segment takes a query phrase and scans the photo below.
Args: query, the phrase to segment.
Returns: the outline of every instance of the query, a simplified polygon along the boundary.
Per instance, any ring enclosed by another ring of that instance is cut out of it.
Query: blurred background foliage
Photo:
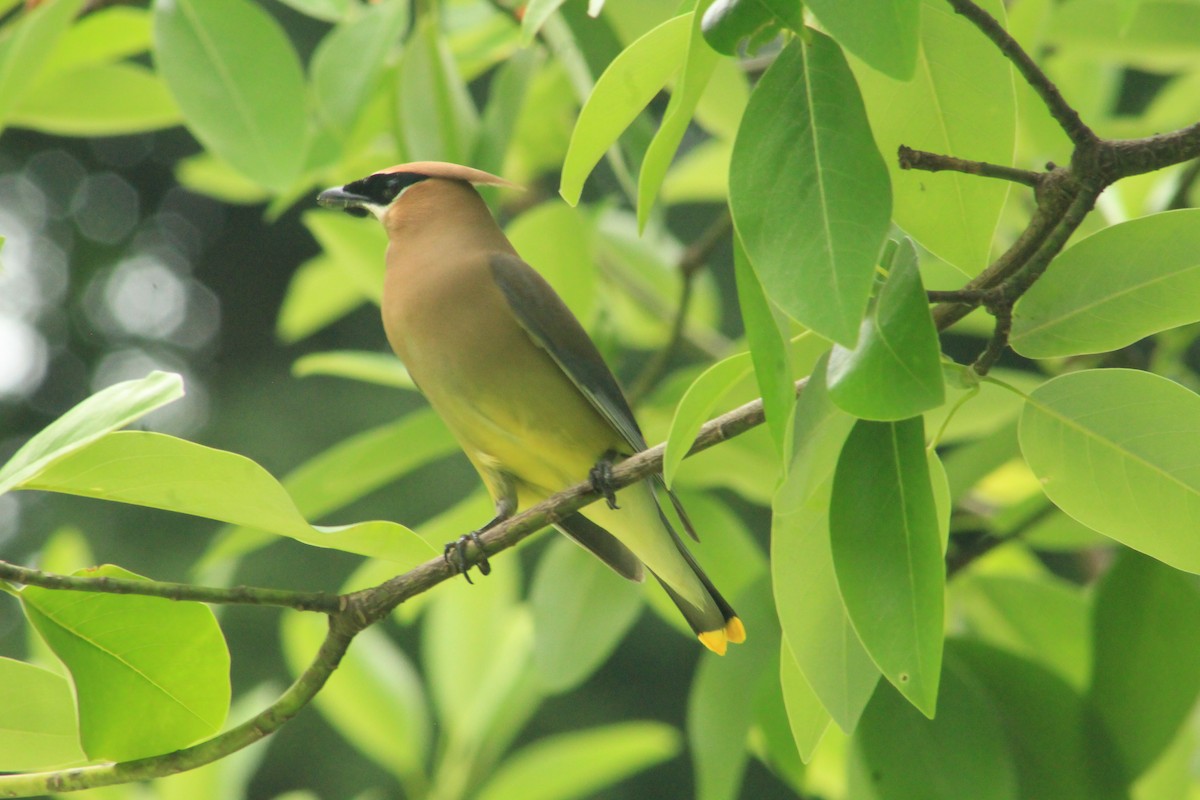
[[[281,479],[313,522],[396,519],[437,547],[488,518],[487,500],[455,447],[386,353],[377,311],[384,243],[376,226],[315,208],[314,192],[407,160],[445,159],[492,170],[528,188],[489,197],[518,250],[553,283],[633,390],[648,441],[664,440],[683,394],[713,361],[745,349],[727,230],[728,164],[752,85],[780,51],[779,25],[797,24],[800,4],[766,3],[786,19],[733,20],[714,47],[752,38],[742,58],[706,61],[688,51],[687,23],[646,46],[642,37],[684,10],[673,0],[531,2],[519,10],[485,0],[161,0],[149,5],[0,0],[0,461],[87,394],[157,368],[183,374],[187,397],[143,422],[153,429],[250,456]],[[751,621],[753,657],[706,658],[662,596],[618,581],[569,544],[546,535],[496,559],[494,575],[470,588],[463,581],[407,605],[357,642],[315,707],[258,746],[195,774],[90,793],[95,798],[790,797],[846,794],[846,738],[830,727],[818,759],[805,770],[792,739],[779,686],[777,631],[767,585],[770,505],[781,463],[765,426],[681,465],[675,480],[705,542],[695,550],[708,572]],[[107,561],[158,579],[335,591],[380,582],[396,566],[212,522],[69,496],[18,492],[0,496],[0,558],[60,571]],[[1019,0],[1009,5],[1009,25],[1102,135],[1144,135],[1194,122],[1200,107],[1194,3]],[[1013,517],[1045,519],[1026,539],[1051,552],[1094,543],[1097,535],[1051,511],[1028,470],[1011,467],[1017,402],[986,390],[942,435],[960,447],[957,500],[971,490]],[[293,676],[319,641],[320,625],[298,614],[230,606],[219,611],[232,654],[234,719],[245,718]],[[1031,649],[1021,633],[990,617],[1007,609],[1013,580],[1042,592],[1072,647],[1085,623],[1085,599],[1022,550],[994,554],[1006,575],[957,587],[952,599],[969,628],[997,646]],[[612,150],[602,134],[590,146],[603,161],[584,186],[590,165],[560,177],[581,108],[604,69],[643,40],[633,71],[647,103],[613,101],[593,126],[630,125]],[[1019,82],[1009,103],[1022,111],[1014,131],[1018,165],[1038,166],[1067,152],[1062,136]],[[1106,222],[1128,219],[1165,207],[1185,167],[1124,181],[1101,206]],[[698,421],[759,393],[747,362],[698,383],[687,408]],[[0,655],[37,659],[16,603],[0,597]],[[990,188],[999,223],[992,252],[1020,231],[1029,198]],[[978,657],[968,646],[948,654],[946,691],[973,698],[963,676]],[[922,272],[929,288],[957,288],[962,272],[922,250]],[[879,731],[911,709],[883,690],[864,717]],[[944,345],[951,354],[975,352],[985,324],[968,320]],[[1163,335],[1177,339],[1170,367],[1194,382],[1187,365],[1194,329]],[[826,345],[795,339],[791,367],[802,375]],[[868,101],[893,89],[854,63]],[[1060,665],[1082,687],[1086,653]],[[1190,751],[1185,737],[1167,754],[1178,761]]]

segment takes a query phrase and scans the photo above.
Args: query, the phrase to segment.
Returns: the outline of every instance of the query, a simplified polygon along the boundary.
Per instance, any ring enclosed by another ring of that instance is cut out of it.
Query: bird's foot
[[[611,454],[605,454],[592,468],[589,472],[589,479],[594,490],[604,497],[609,508],[614,510],[619,509],[615,495],[615,489],[613,485],[613,464]]]
[[[473,542],[478,549],[480,558],[477,566],[480,573],[485,576],[489,574],[492,569],[478,531],[472,531],[445,545],[443,555],[445,562],[466,579],[469,584],[473,584],[469,574],[469,569],[473,566],[467,558],[467,542]]]

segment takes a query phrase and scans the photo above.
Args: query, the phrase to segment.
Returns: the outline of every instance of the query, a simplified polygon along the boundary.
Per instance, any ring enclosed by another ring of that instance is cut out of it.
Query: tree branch
[[[898,150],[898,158],[900,169],[911,170],[921,170],[930,172],[951,171],[1001,179],[1035,188],[1039,186],[1045,173],[971,160],[919,150],[901,144]]]
[[[125,579],[103,576],[67,576],[15,565],[0,559],[0,579],[16,584],[37,586],[49,589],[158,597],[178,601],[194,601],[217,604],[265,605],[288,607],[295,610],[334,613],[341,609],[339,596],[321,592],[306,592],[242,586],[229,588],[206,587],[162,581]]]

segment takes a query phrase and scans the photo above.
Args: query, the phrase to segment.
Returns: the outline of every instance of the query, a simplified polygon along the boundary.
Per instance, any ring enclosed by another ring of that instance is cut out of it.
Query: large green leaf
[[[714,408],[731,389],[750,374],[753,366],[748,352],[742,352],[717,362],[704,371],[689,387],[677,406],[666,442],[663,461],[663,475],[668,487],[672,485],[676,472],[692,446],[700,429],[709,418]]]
[[[970,673],[948,657],[939,692],[937,719],[926,719],[896,693],[885,687],[877,691],[863,716],[855,742],[874,781],[873,787],[878,797],[893,800],[1012,800],[1025,796],[1018,793],[1016,771],[997,709]]]
[[[58,40],[57,44],[45,63],[41,77],[72,71],[80,68],[108,64],[148,51],[152,44],[151,15],[147,9],[129,6],[111,6],[101,8],[78,19]]]
[[[148,69],[136,64],[122,62],[84,67],[68,72],[55,73],[38,82],[35,90],[24,97],[13,110],[10,119],[12,125],[68,136],[107,136],[145,132],[175,125],[182,121],[179,110],[160,78]]]
[[[730,174],[730,203],[738,233],[767,294],[781,309],[826,338],[851,346],[855,342],[891,212],[891,195],[885,165],[873,141],[855,81],[837,44],[815,31],[810,45],[797,38],[781,53],[754,89],[735,143]]]
[[[179,375],[173,373],[153,372],[145,378],[124,382],[108,387],[78,404],[25,443],[0,470],[0,495],[35,476],[55,460],[86,446],[112,431],[129,424],[156,409],[183,396],[183,383]]]
[[[359,634],[315,700],[316,707],[344,737],[354,744],[359,751],[402,779],[422,775],[431,737],[429,713],[420,678],[407,656],[380,630],[373,628]],[[312,661],[328,629],[327,620],[315,615],[290,614],[284,618],[281,630],[284,653],[293,676],[298,676]]]
[[[883,423],[859,420],[849,435],[836,468],[829,516],[833,564],[849,617],[866,650],[890,682],[927,717],[934,717],[942,658],[945,570],[937,515],[927,459],[921,417],[897,422]]]
[[[81,742],[89,758],[121,761],[168,753],[217,732],[224,722],[230,700],[229,655],[222,633],[210,609],[205,604],[139,596],[65,591],[26,587],[20,594],[25,614],[71,673],[79,713]],[[92,577],[141,578],[111,564],[79,573]]]
[[[5,26],[0,37],[0,129],[21,99],[32,90],[39,72],[70,25],[71,21],[83,6],[83,0],[55,0],[55,2],[43,2],[29,9]]]
[[[560,193],[571,206],[578,203],[586,178],[621,134],[680,68],[690,41],[692,14],[685,14],[668,20],[644,35],[620,53],[600,76],[579,115],[562,168]]]
[[[279,339],[287,344],[297,342],[333,323],[371,298],[372,294],[360,288],[356,281],[347,279],[346,266],[333,255],[322,254],[303,263],[293,274],[276,319],[275,332]]]
[[[395,388],[417,391],[417,386],[402,363],[393,354],[368,351],[356,351],[342,350],[310,353],[299,358],[292,364],[292,374],[297,377],[306,377],[318,375],[340,377]]]
[[[568,691],[586,680],[612,652],[636,620],[642,607],[640,591],[636,585],[618,575],[584,549],[563,538],[551,544],[541,558],[530,589],[530,602],[535,626],[534,663],[545,689],[553,694]]]
[[[693,21],[682,68],[660,126],[644,156],[638,180],[637,213],[639,229],[644,229],[670,164],[689,125],[710,78],[720,58],[706,43],[700,29],[700,15],[697,10],[690,15]]]
[[[899,81],[906,81],[912,78],[916,65],[919,44],[920,0],[809,0],[808,5],[826,30],[846,49],[875,69]]]
[[[833,477],[838,457],[855,420],[832,404],[824,386],[824,364],[817,366],[795,409],[793,456],[787,477],[774,497],[771,542],[771,564],[777,613],[791,654],[804,679],[840,728],[852,733],[878,681],[879,673],[851,625],[838,585],[830,546],[829,508]]]
[[[401,59],[397,89],[399,128],[405,154],[410,160],[439,160],[460,163],[466,162],[475,145],[479,122],[476,110],[437,23],[437,15],[427,14],[417,25],[409,40]]]
[[[842,408],[860,418],[880,420],[898,420],[910,417],[940,406],[945,398],[938,337],[918,270],[917,255],[911,241],[905,238],[897,248],[890,265],[890,273],[862,324],[853,350],[836,344],[829,358],[828,379],[830,398]]]
[[[0,770],[17,772],[54,768],[86,761],[87,757],[80,748],[79,733],[71,687],[64,677],[43,668],[7,658],[0,658]]]
[[[213,519],[286,536],[311,545],[388,559],[409,566],[428,560],[436,552],[408,528],[392,522],[377,521],[337,527],[312,526],[302,516],[288,492],[265,470],[249,458],[162,434],[143,432],[116,432],[98,440],[86,448],[76,450],[20,484],[19,488],[60,492],[136,504]]]
[[[512,755],[474,796],[479,800],[582,800],[596,796],[604,789],[635,773],[673,757],[679,751],[679,737],[673,728],[658,722],[625,722],[582,731],[560,734],[536,741]]]
[[[190,129],[204,145],[241,172],[278,193],[290,189],[304,166],[307,149],[308,122],[305,115],[306,101],[303,73],[298,58],[286,33],[264,8],[245,0],[156,0],[154,7],[155,63],[183,112]]]
[[[311,65],[311,89],[318,116],[325,125],[343,138],[348,135],[386,65],[389,52],[398,42],[408,22],[408,2],[382,2],[362,7],[356,6],[361,12],[338,23],[323,39],[313,55]]]
[[[1125,783],[1120,774],[1112,745],[1099,721],[1080,695],[1058,676],[1035,663],[976,642],[952,641],[948,650],[949,662],[964,667],[964,677],[980,686],[1001,719],[1018,777],[1018,797],[1063,800],[1128,800]]]
[[[1186,209],[1151,215],[1105,228],[1064,250],[1015,307],[1010,342],[1015,350],[1034,359],[1110,351],[1123,347],[1154,333],[1200,320],[1200,309],[1193,300],[1200,291],[1200,209]]]
[[[870,69],[855,70],[880,152],[886,153],[894,195],[894,221],[925,247],[966,274],[975,275],[988,263],[993,235],[1008,193],[1009,183],[951,171],[935,173],[901,169],[894,155],[901,145],[948,155],[1006,165],[1013,163],[1016,120],[1015,101],[1010,64],[974,25],[940,0],[922,0],[921,47],[913,79],[904,83]],[[1000,0],[986,0],[981,5],[996,18],[1004,20],[1004,8]]]
[[[1200,595],[1190,577],[1132,551],[1124,551],[1096,589],[1093,620],[1095,656],[1089,699],[1105,723],[1114,742],[1126,778],[1132,780],[1152,765],[1170,744],[1190,714],[1200,691],[1200,631],[1194,622],[1200,618]]]
[[[1168,379],[1145,372],[1119,369],[1074,372],[1048,381],[1030,395],[1021,418],[1019,433],[1022,452],[1048,497],[1064,511],[1088,527],[1177,568],[1200,574],[1200,476],[1194,468],[1194,457],[1200,446],[1200,397]]]

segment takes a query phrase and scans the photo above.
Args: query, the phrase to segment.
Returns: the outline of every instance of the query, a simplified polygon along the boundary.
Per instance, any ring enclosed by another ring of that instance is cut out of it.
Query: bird
[[[475,187],[479,185],[520,188],[502,178],[475,168],[444,162],[426,161],[396,165],[319,194],[317,204],[361,217],[376,216],[388,235],[381,313],[386,338],[424,396],[445,423],[484,482],[494,504],[495,519],[446,547],[447,561],[455,550],[459,570],[469,578],[464,541],[473,539],[483,554],[479,570],[487,575],[487,558],[477,534],[587,477],[607,501],[593,503],[554,525],[626,579],[642,582],[646,569],[659,581],[703,645],[719,655],[746,637],[744,624],[701,569],[664,512],[659,495],[667,495],[687,533],[696,536],[682,506],[657,475],[614,492],[610,482],[613,463],[648,447],[625,395],[584,328],[545,279],[517,254]]]

